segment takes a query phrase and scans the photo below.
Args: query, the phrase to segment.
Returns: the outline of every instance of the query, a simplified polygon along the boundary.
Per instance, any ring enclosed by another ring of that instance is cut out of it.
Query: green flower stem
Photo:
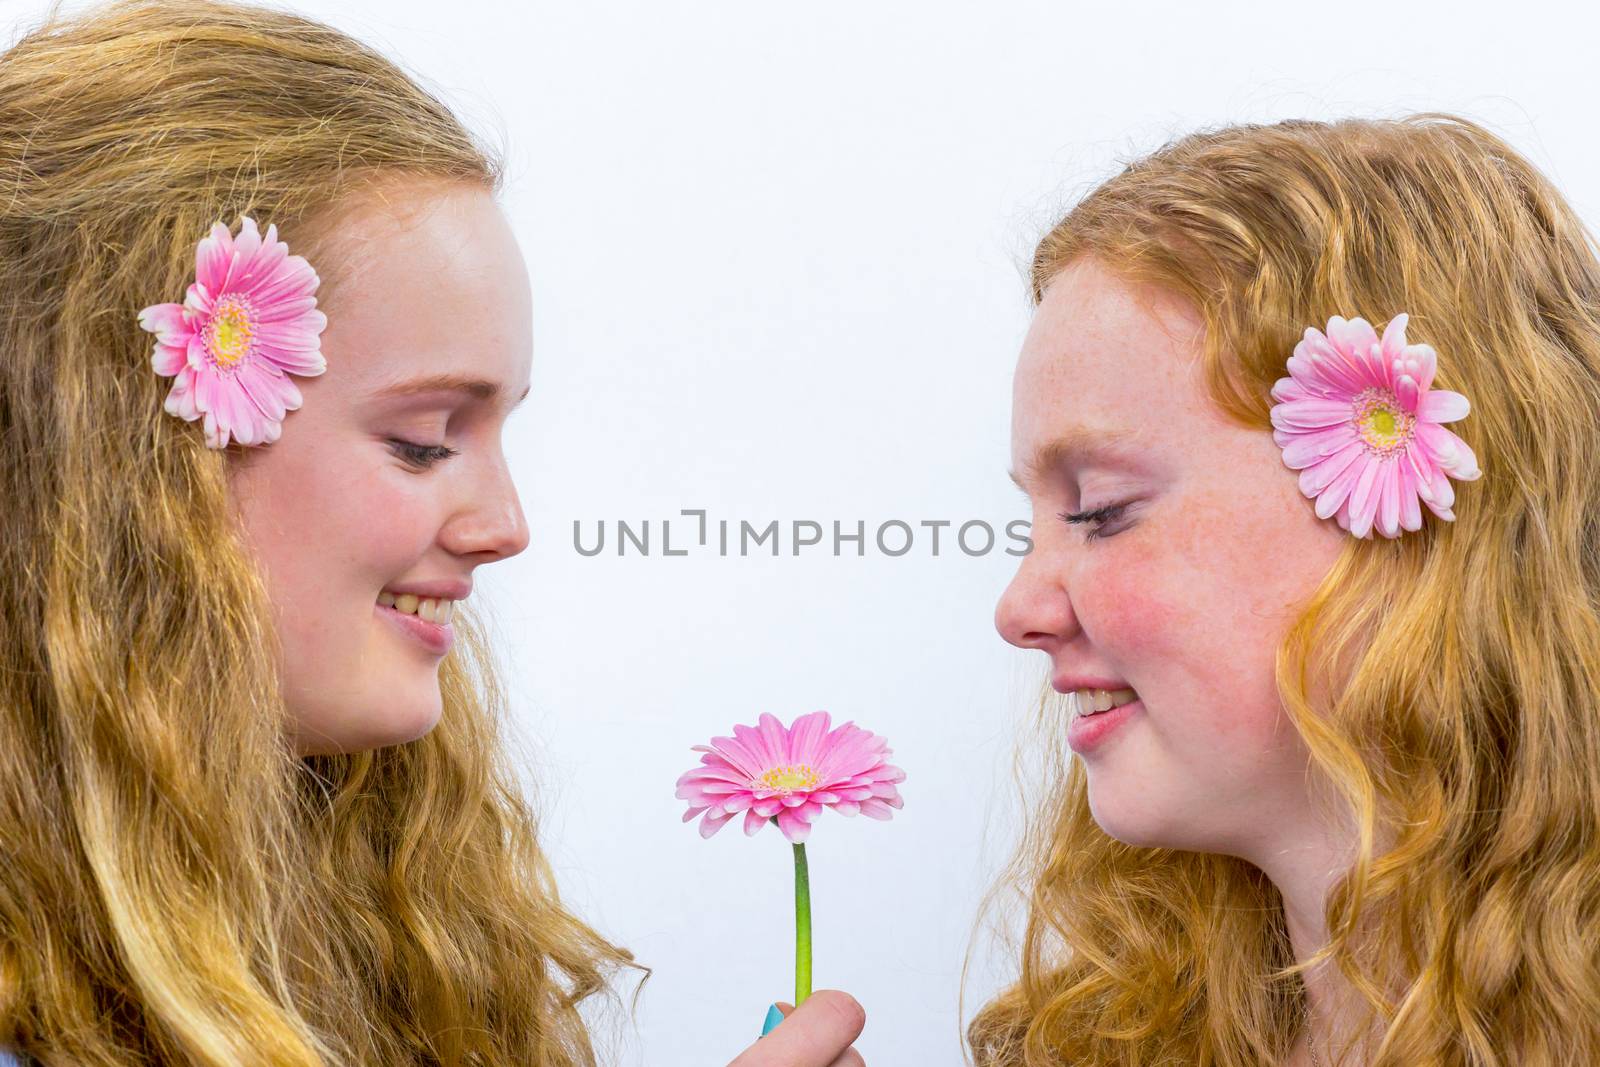
[[[811,923],[808,867],[803,843],[793,843],[795,869],[796,961],[795,984],[795,1008],[799,1007],[811,993],[812,976]]]

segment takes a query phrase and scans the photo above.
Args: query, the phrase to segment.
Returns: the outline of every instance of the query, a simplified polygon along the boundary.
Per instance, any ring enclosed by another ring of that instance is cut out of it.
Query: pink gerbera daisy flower
[[[744,831],[752,836],[775,817],[780,831],[792,844],[806,841],[812,821],[827,807],[853,817],[857,812],[885,821],[903,804],[895,784],[906,779],[903,770],[884,762],[892,754],[886,739],[848,723],[831,730],[829,712],[820,711],[799,717],[789,729],[771,714],[761,714],[758,728],[736,724],[733,738],[715,737],[710,746],[696,745],[691,749],[704,753],[700,765],[679,777],[676,796],[689,802],[685,823],[704,811],[699,833],[708,838],[737,813],[745,812]]]
[[[196,247],[196,280],[189,285],[184,303],[159,303],[139,311],[139,325],[157,336],[150,364],[159,376],[176,376],[163,407],[168,413],[192,422],[203,415],[206,444],[213,449],[225,448],[231,438],[243,445],[269,444],[278,439],[285,412],[300,408],[303,396],[287,375],[317,376],[327,368],[318,339],[328,319],[315,305],[319,277],[302,256],[288,254],[287,246],[278,240],[273,224],[263,240],[250,216],[241,216],[242,228],[236,237],[219,221]]]
[[[1474,453],[1465,442],[1440,424],[1463,419],[1471,409],[1467,398],[1458,392],[1430,389],[1436,370],[1436,354],[1430,346],[1405,342],[1406,313],[1392,318],[1381,339],[1364,319],[1330,318],[1326,335],[1309,327],[1287,363],[1291,377],[1277,380],[1271,394],[1279,402],[1270,411],[1274,437],[1289,468],[1298,470],[1301,493],[1314,500],[1318,518],[1336,517],[1340,526],[1358,538],[1370,537],[1374,527],[1389,539],[1422,527],[1419,499],[1443,520],[1453,521],[1454,490],[1449,478],[1470,482],[1481,476]]]

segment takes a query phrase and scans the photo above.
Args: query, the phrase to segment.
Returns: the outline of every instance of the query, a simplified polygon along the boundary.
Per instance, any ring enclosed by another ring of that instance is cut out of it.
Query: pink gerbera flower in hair
[[[1326,335],[1310,326],[1287,363],[1291,377],[1277,380],[1271,394],[1279,402],[1271,410],[1273,436],[1288,467],[1300,471],[1299,488],[1314,501],[1318,518],[1336,517],[1340,526],[1358,538],[1370,537],[1374,528],[1390,539],[1422,527],[1419,499],[1443,520],[1454,521],[1454,490],[1449,478],[1468,482],[1481,476],[1474,453],[1465,442],[1440,424],[1463,419],[1471,409],[1467,398],[1458,392],[1430,389],[1436,370],[1436,354],[1430,346],[1405,342],[1406,313],[1392,318],[1381,339],[1364,319],[1330,318]]]
[[[206,444],[213,449],[225,448],[231,438],[244,445],[269,444],[278,439],[286,412],[301,407],[302,393],[286,375],[317,376],[326,370],[319,337],[328,319],[315,305],[319,277],[302,256],[288,254],[287,246],[277,239],[275,224],[269,227],[264,241],[251,217],[241,216],[242,228],[236,237],[219,221],[197,247],[195,281],[189,285],[184,302],[156,304],[139,311],[139,325],[157,336],[150,364],[159,376],[176,376],[163,407],[168,413],[192,422],[203,415]]]
[[[743,811],[745,833],[754,834],[774,818],[782,834],[793,844],[806,841],[811,823],[826,806],[850,817],[858,812],[885,821],[903,804],[895,784],[905,779],[905,773],[885,761],[892,754],[885,739],[848,722],[830,731],[830,713],[820,711],[799,717],[789,729],[770,714],[761,714],[758,728],[736,724],[733,738],[714,737],[711,746],[695,745],[692,750],[702,752],[701,765],[680,776],[676,796],[690,803],[684,822],[704,812],[699,833],[708,838],[726,822]]]

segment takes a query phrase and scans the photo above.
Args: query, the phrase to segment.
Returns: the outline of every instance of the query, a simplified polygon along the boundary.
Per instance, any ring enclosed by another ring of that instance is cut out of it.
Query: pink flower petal
[[[265,436],[264,426],[265,418],[248,398],[233,376],[210,375],[216,383],[213,392],[214,406],[211,413],[222,436],[224,447],[231,437],[243,445],[252,445],[260,442]]]
[[[241,216],[241,230],[234,240],[234,259],[225,286],[227,292],[241,293],[256,275],[263,245],[263,240],[254,220],[247,216]]]
[[[720,780],[702,780],[690,784],[693,789],[705,796],[727,795],[748,791],[744,785]]]
[[[701,837],[707,839],[717,832],[728,821],[734,817],[732,814],[718,812],[714,809],[709,809],[700,824],[699,829]]]
[[[1281,378],[1276,381],[1270,393],[1274,400],[1281,402],[1292,402],[1315,398],[1320,395],[1309,390],[1292,377]],[[1297,356],[1290,356],[1290,368],[1296,367]],[[1308,376],[1313,372],[1308,365],[1300,372]]]
[[[1316,463],[1303,469],[1299,477],[1299,486],[1303,494],[1309,498],[1314,498],[1328,488],[1338,476],[1351,467],[1365,452],[1364,443],[1353,434],[1347,444],[1338,451]]]
[[[150,365],[157,375],[168,377],[175,375],[188,364],[187,345],[175,346],[158,343],[153,346]]]
[[[886,821],[892,818],[893,808],[883,800],[872,798],[861,802],[861,814],[882,821]]]
[[[196,372],[211,373],[211,362],[206,348],[204,339],[198,332],[190,336],[186,354],[186,363],[188,367]]]
[[[191,421],[200,417],[200,413],[196,407],[194,397],[195,370],[186,365],[180,369],[164,402],[164,410],[169,414]]]
[[[301,255],[289,255],[279,264],[270,277],[254,286],[247,294],[252,302],[261,307],[267,307],[285,299],[295,298],[313,293],[320,285],[320,277]]]
[[[758,730],[765,744],[764,752],[767,759],[766,768],[773,768],[789,764],[792,760],[787,732],[777,718],[769,713],[762,713],[758,720]]]
[[[791,762],[800,763],[815,763],[821,754],[821,747],[829,731],[829,712],[819,711],[799,717],[789,730],[789,749]]]
[[[1380,348],[1385,365],[1402,356],[1406,345],[1405,336],[1405,328],[1410,316],[1402,311],[1389,320],[1381,339]]]
[[[1324,398],[1332,396],[1353,396],[1367,385],[1360,366],[1341,353],[1315,328],[1308,328],[1305,337],[1295,349],[1295,356],[1300,361],[1290,368],[1292,377],[1308,396]]]
[[[1319,398],[1280,404],[1271,409],[1271,421],[1278,428],[1308,430],[1347,425],[1352,419],[1352,409],[1348,400]]]
[[[1434,463],[1436,475],[1432,487],[1437,498],[1435,503],[1448,509],[1454,502],[1454,490],[1444,473],[1453,471],[1464,457],[1471,471],[1476,472],[1476,462],[1469,449],[1463,457],[1462,450],[1466,444],[1445,428],[1428,422],[1419,422],[1416,427],[1418,438]]]
[[[185,313],[184,305],[176,303],[163,303],[144,308],[138,314],[139,325],[145,330],[156,334],[162,344],[184,348],[193,332]]]
[[[1437,367],[1437,354],[1428,344],[1413,344],[1406,347],[1406,358],[1416,361],[1420,369],[1412,375],[1417,378],[1419,391],[1425,394],[1431,389]]]
[[[261,296],[274,282],[282,280],[281,269],[288,256],[287,246],[277,239],[275,225],[269,225],[267,234],[259,249],[235,281],[235,291],[257,302],[262,300]],[[269,297],[265,302],[272,302]]]
[[[233,239],[229,227],[218,221],[212,225],[209,235],[201,240],[197,248],[196,267],[196,281],[212,294],[221,294],[221,285],[232,258],[233,250]]]
[[[786,810],[779,813],[777,817],[779,829],[788,840],[793,843],[803,843],[809,838],[810,825],[802,819],[792,810]]]
[[[724,797],[720,805],[722,810],[730,814],[735,814],[750,809],[755,802],[755,798],[748,792],[743,792],[738,794]]]
[[[1351,494],[1349,502],[1351,529],[1352,534],[1357,537],[1365,537],[1372,526],[1376,511],[1376,484],[1380,463],[1369,458],[1363,461],[1360,475]]]
[[[695,781],[721,781],[734,783],[742,786],[748,784],[750,776],[725,763],[717,762],[696,767],[684,773],[679,779],[680,783]]]
[[[1341,352],[1365,359],[1372,348],[1379,343],[1379,339],[1373,327],[1365,320],[1359,316],[1349,320],[1335,316],[1330,320],[1327,335]]]
[[[1283,450],[1283,462],[1292,469],[1301,469],[1314,464],[1348,446],[1350,442],[1361,439],[1352,422],[1348,422],[1315,430],[1291,430],[1275,429],[1272,434],[1274,440]]]
[[[1382,463],[1379,475],[1380,489],[1377,517],[1378,529],[1383,536],[1391,538],[1397,537],[1400,531],[1399,522],[1400,505],[1399,500],[1399,464],[1391,460]]]
[[[257,325],[257,335],[281,347],[292,348],[315,347],[319,342],[317,336],[326,325],[326,314],[316,310],[317,296],[306,295],[286,298],[266,304],[258,309],[253,317]]]
[[[1466,417],[1470,410],[1470,405],[1466,397],[1460,393],[1447,390],[1431,390],[1422,396],[1419,405],[1419,416],[1434,423],[1446,423],[1456,421]]]
[[[198,282],[194,282],[187,287],[183,305],[189,314],[191,325],[197,327],[211,316],[215,309],[214,299],[206,287]]]
[[[283,374],[268,369],[269,365],[252,361],[241,366],[236,373],[236,379],[240,387],[249,397],[259,411],[271,420],[282,421],[287,411],[300,407],[300,396],[298,388]]]
[[[1401,486],[1399,491],[1400,499],[1400,523],[1403,529],[1410,531],[1420,530],[1422,524],[1415,471],[1407,458],[1399,464]]]
[[[226,447],[229,439],[225,431],[220,429],[214,412],[205,412],[202,417],[202,425],[204,437],[208,447],[214,449],[222,449]]]
[[[281,371],[307,377],[318,376],[326,370],[326,361],[319,351],[311,351],[280,349],[273,345],[257,342],[254,351],[256,355],[268,361]]]
[[[752,777],[757,777],[775,764],[776,759],[769,749],[767,741],[761,730],[742,724],[734,727],[735,740],[741,747],[741,752],[748,754],[740,763],[741,768],[749,771]]]

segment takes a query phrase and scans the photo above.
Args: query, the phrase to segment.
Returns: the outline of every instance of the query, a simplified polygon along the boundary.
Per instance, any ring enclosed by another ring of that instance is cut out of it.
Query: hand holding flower
[[[864,1028],[865,1014],[860,1004],[848,994],[837,990],[817,990],[798,1008],[781,1005],[786,1010],[782,1024],[754,1043],[733,1061],[728,1067],[866,1067],[862,1056],[850,1046]]]

